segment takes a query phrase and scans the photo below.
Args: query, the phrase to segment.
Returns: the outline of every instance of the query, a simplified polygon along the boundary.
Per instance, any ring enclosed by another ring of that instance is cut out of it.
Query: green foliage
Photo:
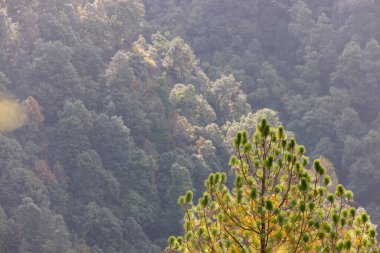
[[[144,12],[144,7],[139,0],[126,1],[122,0],[114,1],[104,0],[88,3],[83,6],[78,6],[78,11],[80,11],[83,30],[84,35],[88,38],[103,51],[102,54],[103,58],[109,60],[112,55],[127,44],[131,44],[136,39],[142,28]]]
[[[210,85],[209,93],[211,103],[218,117],[218,122],[221,123],[228,121],[238,120],[241,116],[249,112],[250,108],[246,101],[246,95],[239,89],[240,85],[231,74],[228,76],[221,76],[221,78],[217,80]]]
[[[31,90],[20,89],[21,94],[32,94],[42,106],[46,121],[55,120],[57,112],[63,108],[64,102],[67,97],[74,98],[80,93],[79,88],[80,81],[74,67],[70,61],[72,53],[72,50],[59,41],[47,42],[38,41],[36,44],[35,56],[32,70],[29,82],[33,84]]]
[[[120,187],[118,181],[114,178],[110,172],[104,170],[99,156],[94,150],[89,150],[78,154],[75,160],[75,171],[73,172],[71,185],[69,187],[71,191],[72,195],[79,199],[84,203],[87,203],[92,201],[96,201],[99,203],[103,203],[109,201],[116,201],[119,197]]]
[[[1,156],[0,161],[1,174],[15,167],[21,167],[23,163],[24,157],[25,159],[25,154],[17,140],[7,137],[4,135],[0,135],[0,154]]]
[[[279,109],[281,105],[281,99],[282,95],[286,92],[286,82],[277,72],[274,66],[268,62],[264,62],[261,67],[259,74],[259,76],[256,81],[256,86],[254,91],[249,93],[247,97],[248,102],[256,108],[268,107],[274,109]],[[270,102],[268,105],[268,100]]]
[[[25,125],[12,132],[2,133],[0,139],[0,204],[6,215],[0,214],[0,252],[15,253],[73,252],[77,253],[102,252],[161,252],[158,248],[164,246],[169,233],[180,234],[182,217],[181,211],[174,207],[179,195],[194,189],[194,199],[202,198],[204,204],[211,202],[211,197],[203,197],[204,179],[212,172],[220,171],[227,167],[231,144],[237,132],[246,129],[248,134],[240,134],[241,152],[251,152],[256,147],[249,143],[259,119],[264,115],[274,127],[284,123],[307,147],[312,159],[324,154],[335,166],[327,166],[323,157],[320,161],[323,166],[336,169],[338,178],[321,178],[331,189],[340,183],[350,186],[356,193],[356,204],[366,206],[376,221],[379,197],[375,194],[380,177],[378,171],[379,127],[378,76],[380,8],[376,1],[316,0],[231,1],[201,0],[182,1],[172,0],[67,0],[57,1],[35,0],[1,0],[0,5],[0,104],[6,98],[16,102],[25,110]],[[82,226],[89,201],[96,203],[96,209],[108,208],[117,224],[115,240],[96,246]],[[48,217],[32,236],[23,236],[24,231],[16,210],[39,210]],[[338,241],[338,250],[353,246],[346,241]],[[275,201],[265,202],[262,208],[275,210]],[[236,191],[236,201],[244,203],[244,193]],[[264,163],[269,167],[277,167],[274,157]],[[35,208],[22,202],[25,197],[32,198]],[[211,236],[216,236],[224,231],[214,229],[209,231]],[[250,198],[256,199],[259,192],[251,189]],[[308,234],[300,239],[306,243],[312,239]],[[311,206],[298,204],[307,213]],[[273,191],[279,195],[283,189],[274,187]],[[298,147],[296,153],[300,155],[306,151]],[[283,135],[292,136],[291,132],[281,131]],[[199,233],[208,234],[204,226]],[[304,180],[299,189],[307,188]],[[291,142],[282,141],[284,148]],[[232,187],[234,180],[225,183]],[[0,107],[1,112],[9,107]],[[281,217],[278,222],[286,223]]]
[[[350,139],[354,138],[360,140],[373,128],[373,123],[378,115],[376,96],[378,85],[378,77],[375,73],[378,59],[378,45],[380,31],[375,24],[379,21],[379,5],[372,1],[316,1],[312,0],[288,1],[225,1],[221,4],[215,0],[174,2],[170,0],[160,4],[153,1],[145,0],[147,12],[147,34],[153,30],[169,31],[186,39],[200,58],[207,74],[215,79],[222,73],[233,73],[236,79],[242,82],[242,87],[252,108],[270,107],[281,112],[283,122],[307,144],[313,156],[322,153],[334,162],[340,180],[347,183],[358,175],[349,176],[351,169],[346,169],[348,165],[345,161],[351,158],[342,151],[351,149]],[[349,108],[353,126],[346,120]],[[372,198],[371,191],[367,191],[368,200]],[[364,204],[361,197],[357,201]],[[209,100],[217,114],[214,104]],[[341,133],[346,131],[350,136]]]
[[[16,221],[20,226],[22,233],[21,237],[23,238],[24,246],[24,250],[31,252],[41,252],[45,253],[52,252],[56,253],[61,252],[68,253],[72,253],[71,246],[63,219],[60,215],[55,215],[45,208],[40,208],[36,205],[33,202],[30,198],[25,198],[22,205],[19,206],[16,211]]]
[[[378,78],[378,74],[375,70],[379,63],[378,56],[380,53],[380,47],[375,39],[367,42],[367,45],[362,49],[359,43],[353,42],[347,44],[338,60],[337,71],[332,74],[332,78],[336,85],[347,89],[350,95],[350,100],[353,106],[357,111],[365,116],[366,120],[371,120],[378,114],[379,104],[378,100],[374,96],[378,90],[377,82]],[[366,113],[361,113],[363,109]]]
[[[82,224],[83,228],[82,233],[88,244],[92,247],[96,245],[102,250],[106,251],[112,247],[118,249],[122,246],[122,223],[109,209],[104,207],[100,207],[96,204],[94,202],[90,202],[85,209],[84,219]]]
[[[230,162],[230,167],[236,174],[234,187],[230,190],[225,183],[226,174],[218,172],[210,175],[205,182],[206,190],[196,205],[188,193],[180,198],[179,202],[184,212],[184,227],[185,233],[183,237],[169,237],[168,246],[165,252],[175,251],[180,252],[235,252],[242,251],[279,252],[283,251],[298,252],[333,252],[345,250],[346,252],[371,251],[376,251],[380,249],[375,238],[376,236],[375,227],[370,221],[367,213],[348,206],[352,202],[353,192],[347,191],[341,183],[336,186],[335,193],[330,193],[322,182],[326,171],[319,160],[315,160],[311,168],[307,170],[308,158],[303,155],[304,147],[297,144],[294,138],[287,138],[282,127],[276,129],[271,127],[264,117],[256,127],[256,131],[252,140],[247,138],[247,132],[238,132],[234,141],[235,152],[238,157],[232,156]],[[250,144],[252,148],[245,148]]]
[[[176,84],[172,90],[170,94],[169,100],[173,105],[173,107],[177,109],[179,113],[187,118],[191,124],[196,125],[206,125],[215,121],[216,115],[214,111],[202,95],[197,95],[196,93],[195,86],[191,85]]]
[[[182,213],[177,207],[177,202],[182,202],[184,200],[179,200],[177,201],[178,193],[184,194],[187,190],[193,189],[192,184],[191,176],[189,172],[186,168],[175,163],[171,166],[168,177],[170,177],[170,185],[166,190],[164,195],[162,199],[164,208],[171,211],[166,214],[163,214],[163,219],[167,219],[161,224],[163,224],[165,233],[168,235],[174,232],[178,231],[182,228],[180,223],[176,220],[173,219],[173,217],[181,217]],[[187,203],[187,199],[191,197],[190,196],[186,196],[185,200]]]
[[[11,211],[17,208],[22,202],[23,196],[29,196],[33,201],[35,203],[42,207],[49,207],[49,200],[46,187],[43,184],[31,171],[23,168],[14,167],[14,168],[7,170],[2,176],[0,180],[0,200],[2,204],[6,209],[7,211]]]

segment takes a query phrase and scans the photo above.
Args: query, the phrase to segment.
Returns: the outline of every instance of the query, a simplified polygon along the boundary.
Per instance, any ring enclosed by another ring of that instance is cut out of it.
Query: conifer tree
[[[193,204],[193,193],[189,191],[178,199],[179,204],[185,212],[184,221],[185,235],[178,237],[171,236],[168,240],[168,246],[165,252],[262,252],[380,252],[376,239],[375,227],[370,221],[369,215],[362,209],[357,209],[349,205],[353,200],[353,193],[340,184],[336,188],[335,192],[331,193],[327,188],[331,181],[322,164],[319,160],[315,160],[308,170],[309,159],[305,154],[305,147],[296,143],[295,138],[288,138],[282,126],[277,129],[272,128],[264,117],[257,126],[251,141],[246,131],[239,132],[233,142],[236,154],[230,157],[230,166],[236,175],[233,188],[230,190],[226,184],[227,177],[225,173],[211,173],[205,182],[206,190],[197,204]]]

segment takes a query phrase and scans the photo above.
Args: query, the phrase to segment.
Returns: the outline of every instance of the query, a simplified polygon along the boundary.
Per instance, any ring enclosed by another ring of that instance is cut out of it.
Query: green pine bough
[[[277,129],[272,128],[265,118],[256,126],[256,131],[250,141],[246,131],[238,132],[233,142],[236,154],[231,156],[230,165],[236,175],[233,188],[229,189],[226,184],[226,173],[211,173],[205,182],[206,190],[197,203],[193,203],[193,193],[189,191],[177,201],[184,211],[184,236],[170,236],[165,252],[202,253],[226,252],[230,253],[267,252],[380,252],[376,237],[375,227],[370,221],[369,215],[362,209],[349,206],[353,199],[353,193],[339,184],[334,192],[330,192],[327,188],[331,181],[322,164],[316,159],[308,170],[309,160],[305,154],[305,147],[297,144],[295,138],[288,138],[282,125]]]

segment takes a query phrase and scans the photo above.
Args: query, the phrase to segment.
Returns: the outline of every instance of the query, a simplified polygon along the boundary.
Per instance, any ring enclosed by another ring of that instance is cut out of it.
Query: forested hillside
[[[247,129],[251,136],[258,122],[264,115],[273,126],[283,124],[308,148],[307,154],[313,158],[324,156],[321,160],[330,171],[336,171],[338,180],[356,193],[356,205],[362,205],[369,211],[375,224],[380,222],[380,198],[376,190],[380,180],[380,44],[380,2],[373,0],[297,0],[186,0],[0,0],[0,253],[119,253],[162,252],[169,234],[179,234],[182,229],[183,212],[177,206],[177,198],[190,190],[195,190],[195,198],[200,197],[205,189],[203,182],[211,172],[222,171],[229,172],[228,162],[233,138],[239,130]]]
[[[218,78],[220,74],[233,74],[240,83],[253,112],[263,108],[270,108],[278,112],[282,122],[295,133],[299,141],[309,148],[308,152],[313,158],[323,155],[332,162],[341,182],[353,189],[357,197],[357,203],[366,206],[378,222],[380,202],[377,192],[380,173],[379,166],[380,128],[380,77],[379,73],[380,63],[380,19],[380,2],[371,0],[358,1],[354,0],[322,1],[311,0],[239,1],[225,0],[161,1],[145,0],[148,24],[144,33],[149,34],[154,31],[169,31],[174,35],[179,35],[189,43],[200,60],[201,66],[210,78]]]

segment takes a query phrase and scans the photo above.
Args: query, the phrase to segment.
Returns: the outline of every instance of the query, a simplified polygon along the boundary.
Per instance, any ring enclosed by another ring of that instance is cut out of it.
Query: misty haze
[[[0,0],[0,253],[190,253],[379,252],[380,188],[380,1],[369,0]]]

